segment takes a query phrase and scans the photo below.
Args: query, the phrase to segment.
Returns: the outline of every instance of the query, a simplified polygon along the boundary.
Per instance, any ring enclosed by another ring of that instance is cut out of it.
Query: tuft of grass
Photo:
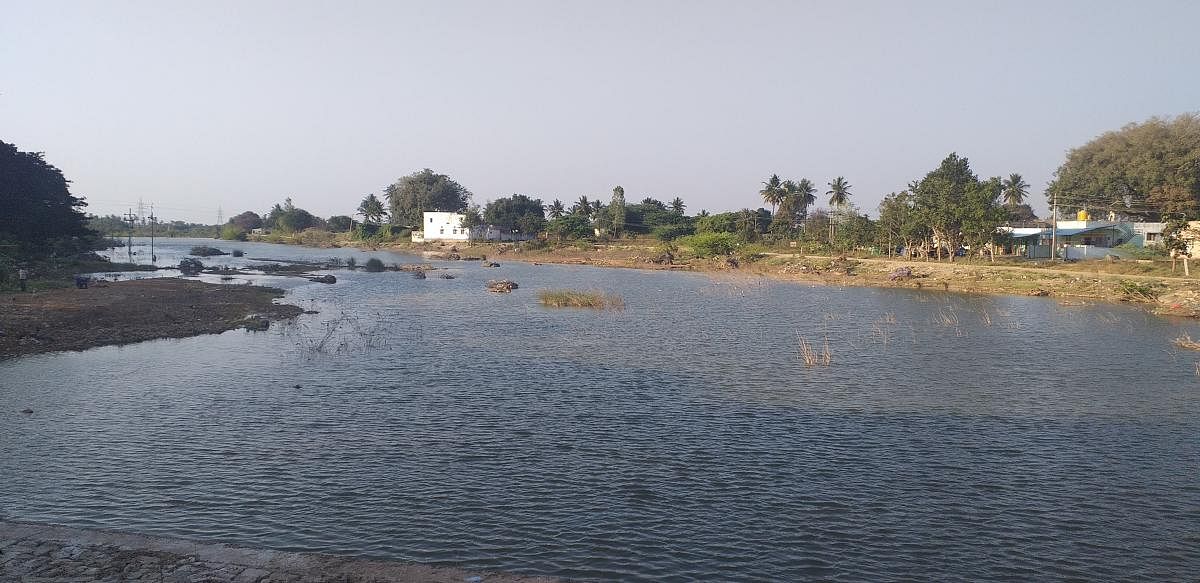
[[[578,308],[611,309],[616,310],[623,309],[625,305],[622,297],[617,294],[597,291],[559,290],[542,290],[538,292],[538,300],[543,306],[559,308]]]

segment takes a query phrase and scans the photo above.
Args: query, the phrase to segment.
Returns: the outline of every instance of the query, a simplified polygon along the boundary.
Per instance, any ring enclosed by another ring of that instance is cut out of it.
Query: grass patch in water
[[[568,308],[619,309],[623,309],[625,305],[622,297],[617,294],[594,291],[562,290],[542,290],[538,292],[539,302],[545,307]]]

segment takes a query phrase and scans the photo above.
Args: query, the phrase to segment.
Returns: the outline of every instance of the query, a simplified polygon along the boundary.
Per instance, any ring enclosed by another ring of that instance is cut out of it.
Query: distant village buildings
[[[523,241],[535,238],[536,233],[521,233],[491,225],[483,225],[471,228],[462,226],[465,215],[461,213],[426,211],[423,215],[421,230],[413,230],[411,237],[412,242],[443,241]]]

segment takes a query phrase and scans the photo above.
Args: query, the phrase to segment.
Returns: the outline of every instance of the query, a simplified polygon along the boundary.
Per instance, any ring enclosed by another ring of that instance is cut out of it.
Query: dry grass
[[[542,290],[538,292],[538,300],[543,306],[559,308],[586,308],[619,310],[625,307],[623,299],[619,294],[596,291],[560,290]]]
[[[1192,339],[1189,334],[1185,334],[1175,339],[1171,342],[1176,346],[1186,349],[1200,351],[1200,343]]]
[[[811,343],[806,338],[799,338],[800,351],[800,355],[806,367],[820,366],[829,366],[831,363],[831,353],[827,338],[823,344],[823,350],[821,354],[818,354]]]

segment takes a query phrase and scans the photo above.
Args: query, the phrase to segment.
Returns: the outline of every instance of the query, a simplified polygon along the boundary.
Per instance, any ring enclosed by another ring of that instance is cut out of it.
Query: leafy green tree
[[[235,225],[239,229],[243,231],[248,232],[263,226],[263,220],[258,214],[252,211],[245,211],[230,218],[227,223]]]
[[[488,203],[483,213],[483,220],[487,223],[512,232],[535,234],[539,232],[544,228],[546,223],[544,209],[542,200],[532,198],[522,194],[513,194],[512,196],[499,198]]]
[[[471,197],[470,191],[446,175],[436,173],[427,168],[401,178],[385,189],[385,197],[388,202],[388,210],[392,224],[411,227],[421,225],[424,211],[460,212],[467,207]]]
[[[1017,207],[1023,204],[1028,193],[1029,186],[1024,180],[1021,174],[1015,173],[1011,173],[1008,178],[1003,181],[1002,188],[1002,194],[1005,204],[1011,207]]]
[[[326,220],[326,224],[331,232],[347,232],[351,230],[353,221],[350,216],[342,215],[336,215],[330,217]]]
[[[628,219],[624,188],[618,185],[613,190],[612,198],[609,205],[610,221],[610,229],[614,236],[618,237],[622,235],[625,230]]]
[[[593,237],[593,229],[588,219],[580,214],[567,214],[560,217],[549,221],[546,226],[546,231],[549,236],[555,237],[560,241],[586,239]]]
[[[1046,192],[1049,203],[1057,197],[1058,205],[1069,212],[1073,210],[1111,211],[1128,215],[1147,217],[1170,217],[1173,210],[1182,206],[1188,218],[1200,218],[1200,139],[1200,114],[1188,113],[1172,118],[1152,118],[1144,123],[1130,124],[1116,131],[1108,132],[1069,152],[1063,165],[1058,168]]]
[[[931,238],[932,233],[916,208],[915,195],[909,191],[903,191],[899,193],[892,193],[885,197],[879,206],[880,217],[878,223],[881,238],[889,248],[889,256],[898,244],[903,246],[910,252],[926,245]]]
[[[275,204],[264,223],[277,230],[290,233],[300,232],[307,228],[323,226],[323,221],[306,210],[296,207],[289,196],[282,205]]]
[[[784,199],[785,193],[781,180],[778,174],[773,174],[768,180],[762,183],[764,187],[758,192],[765,203],[771,205],[772,209],[772,215],[774,215],[777,205]]]
[[[566,214],[566,210],[561,200],[556,199],[547,207],[547,214],[549,218],[554,219],[560,218]]]
[[[677,215],[684,216],[686,208],[686,204],[684,203],[683,199],[679,197],[675,197],[670,203],[671,211]]]
[[[1002,188],[1000,178],[994,178],[981,182],[972,171],[967,159],[952,153],[942,161],[938,168],[930,172],[920,181],[915,190],[915,205],[921,219],[929,226],[936,244],[935,249],[940,260],[943,246],[947,250],[950,261],[954,260],[956,251],[969,241],[972,246],[981,246],[996,242],[996,230],[1007,218],[1007,214],[999,206],[999,199]]]
[[[363,217],[365,223],[376,225],[380,224],[387,213],[382,202],[373,192],[364,197],[357,209],[357,214]]]
[[[0,141],[0,249],[5,255],[34,258],[55,253],[70,254],[101,248],[99,234],[88,228],[87,217],[82,211],[86,204],[83,199],[72,195],[69,189],[69,183],[58,168],[46,162],[41,153],[19,151],[15,145]]]
[[[837,239],[836,243],[839,248],[847,250],[861,249],[871,246],[877,239],[878,225],[865,214],[860,214],[854,209],[847,209],[840,221],[836,233]]]
[[[1007,222],[1012,223],[1028,223],[1037,221],[1038,218],[1032,208],[1029,204],[1022,204],[1014,206],[1005,206],[1008,213]]]
[[[697,233],[736,233],[739,213],[733,212],[727,212],[708,215],[698,216],[695,224]]]

